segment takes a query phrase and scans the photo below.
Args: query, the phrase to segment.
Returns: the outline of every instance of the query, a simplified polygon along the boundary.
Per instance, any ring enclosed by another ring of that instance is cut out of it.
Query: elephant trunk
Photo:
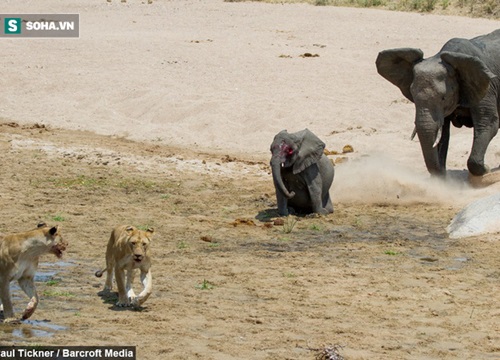
[[[426,109],[422,110],[417,109],[417,112],[415,124],[426,166],[431,175],[444,176],[446,173],[445,163],[439,159],[438,145],[442,139],[442,135],[444,116],[440,115],[439,112],[432,112]]]
[[[289,192],[285,186],[281,175],[281,171],[282,163],[280,160],[279,156],[273,156],[271,160],[271,165],[273,178],[276,188],[276,190],[281,192],[285,197],[289,199],[293,197],[295,194],[293,191]]]

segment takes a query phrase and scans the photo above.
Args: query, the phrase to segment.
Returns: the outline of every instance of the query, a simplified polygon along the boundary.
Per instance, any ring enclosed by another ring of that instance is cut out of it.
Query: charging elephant
[[[499,129],[500,85],[500,43],[500,29],[491,33],[470,40],[457,38],[449,40],[437,54],[427,59],[423,59],[423,53],[420,49],[408,48],[391,49],[380,52],[376,60],[378,73],[399,88],[405,97],[414,102],[416,111],[414,135],[418,134],[425,163],[429,172],[434,175],[445,175],[450,132],[450,123],[457,127],[472,127],[474,132],[472,148],[467,163],[468,170],[472,175],[481,176],[490,171],[484,163],[484,158],[488,145]]]
[[[272,157],[270,161],[275,189],[279,214],[286,217],[289,213],[289,206],[294,210],[300,212],[326,214],[334,212],[329,192],[334,176],[334,165],[324,154],[325,144],[309,130],[306,129],[295,133],[288,133],[285,129],[275,136],[270,148]]]

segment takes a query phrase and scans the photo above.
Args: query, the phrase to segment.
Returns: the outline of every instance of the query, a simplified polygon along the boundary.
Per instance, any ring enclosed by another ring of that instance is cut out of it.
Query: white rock
[[[447,228],[450,238],[462,238],[490,233],[500,232],[500,194],[496,194],[491,196],[479,199],[469,204],[455,216]]]

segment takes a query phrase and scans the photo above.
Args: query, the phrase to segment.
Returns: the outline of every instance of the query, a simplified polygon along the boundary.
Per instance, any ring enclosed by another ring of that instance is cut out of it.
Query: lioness
[[[150,228],[145,231],[136,228],[132,226],[122,225],[113,229],[107,246],[106,257],[106,268],[95,273],[95,276],[101,277],[105,270],[107,274],[104,291],[112,291],[113,269],[115,274],[118,291],[118,300],[116,305],[124,307],[129,306],[139,306],[143,304],[152,293],[152,277],[150,269],[151,265],[150,252],[150,243],[155,229]],[[137,297],[132,288],[134,272],[138,267],[141,271],[140,278],[144,289]],[[127,279],[125,285],[125,269],[127,272]]]
[[[30,299],[30,301],[25,309],[21,318],[23,320],[27,319],[34,313],[39,301],[34,282],[34,276],[38,265],[39,257],[44,254],[51,253],[61,258],[68,244],[63,239],[57,226],[50,227],[43,223],[39,223],[36,229],[26,232],[8,235],[0,238],[0,298],[3,306],[4,316],[4,322],[15,322],[19,320],[15,318],[10,293],[10,282],[14,280],[18,281],[20,287]]]

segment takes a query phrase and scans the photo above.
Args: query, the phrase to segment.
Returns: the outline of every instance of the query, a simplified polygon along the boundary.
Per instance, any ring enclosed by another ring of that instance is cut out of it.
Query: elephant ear
[[[420,49],[410,48],[400,48],[396,49],[391,49],[380,52],[376,60],[376,66],[379,74],[390,82],[398,87],[406,98],[413,102],[413,98],[410,90],[410,86],[413,81],[413,68],[415,64],[423,59],[423,53]]]
[[[443,52],[439,55],[443,61],[453,67],[458,74],[458,79],[460,90],[460,102],[462,106],[469,107],[478,104],[486,94],[489,88],[490,80],[498,77],[490,71],[483,61],[477,57],[455,52]]]
[[[305,129],[295,134],[301,141],[296,161],[294,162],[293,169],[293,173],[296,174],[301,172],[308,167],[313,164],[319,161],[324,151],[325,143],[322,141],[314,134],[308,129]]]

